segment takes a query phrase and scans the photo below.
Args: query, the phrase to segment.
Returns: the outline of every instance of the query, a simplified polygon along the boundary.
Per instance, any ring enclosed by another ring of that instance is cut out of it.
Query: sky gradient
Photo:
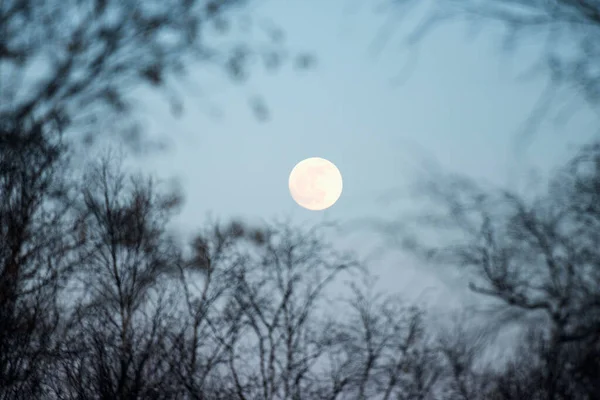
[[[288,43],[292,48],[313,50],[319,60],[312,71],[300,72],[287,68],[275,74],[257,74],[246,84],[237,86],[199,68],[191,74],[184,90],[184,115],[178,119],[171,117],[167,105],[156,97],[144,95],[145,113],[143,117],[151,134],[167,135],[171,140],[169,152],[144,159],[144,168],[165,177],[176,176],[181,180],[186,196],[186,206],[178,221],[184,229],[192,231],[211,215],[218,218],[241,217],[252,221],[285,218],[300,223],[331,221],[347,222],[370,216],[393,216],[396,208],[380,198],[415,178],[421,160],[432,159],[446,169],[519,190],[526,186],[526,178],[532,166],[544,173],[568,157],[574,146],[590,138],[593,114],[583,111],[561,128],[542,126],[539,134],[519,159],[515,154],[515,135],[531,111],[543,88],[546,78],[543,74],[525,81],[516,78],[535,59],[535,45],[513,55],[504,54],[498,50],[497,29],[491,28],[477,38],[470,40],[465,25],[453,24],[437,30],[418,45],[416,54],[400,44],[401,33],[377,57],[369,50],[383,20],[368,7],[358,5],[349,13],[344,1],[262,1],[255,12],[276,21],[285,28]],[[287,179],[296,162],[309,157],[323,157],[335,163],[344,177],[344,190],[337,204],[323,212],[308,211],[295,204],[289,194]],[[430,287],[441,294],[452,285],[430,271],[408,262],[396,253],[375,264],[374,269],[387,286],[413,297]],[[270,121],[260,123],[254,118],[248,106],[248,98],[259,94],[264,97],[270,109]],[[415,61],[402,84],[391,82],[406,64]],[[359,243],[350,238],[337,239],[339,245]],[[221,108],[221,115],[215,117],[214,107],[209,102]]]

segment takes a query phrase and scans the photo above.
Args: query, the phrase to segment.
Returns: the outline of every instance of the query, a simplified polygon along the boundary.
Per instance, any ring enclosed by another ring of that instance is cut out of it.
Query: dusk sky
[[[289,218],[298,223],[314,224],[325,220],[345,223],[369,216],[394,216],[398,209],[381,197],[402,188],[415,177],[423,160],[433,159],[446,170],[460,173],[519,190],[526,186],[526,176],[533,166],[543,172],[565,160],[577,146],[591,136],[593,116],[585,110],[579,113],[567,124],[558,128],[546,123],[519,159],[515,152],[515,136],[530,113],[546,82],[544,74],[525,81],[516,79],[535,58],[537,47],[529,46],[512,55],[499,51],[499,30],[491,27],[471,41],[465,25],[457,23],[436,30],[415,48],[416,52],[401,46],[403,35],[400,31],[377,57],[369,49],[383,21],[371,7],[360,2],[302,0],[260,2],[255,15],[271,18],[286,30],[287,44],[294,50],[312,50],[319,61],[313,70],[299,72],[287,67],[275,74],[258,73],[246,84],[239,86],[200,70],[190,75],[184,91],[184,115],[178,119],[171,117],[166,103],[145,96],[146,111],[142,114],[150,133],[168,136],[172,143],[168,153],[146,157],[144,167],[165,177],[175,176],[181,179],[186,196],[186,205],[179,221],[184,230],[195,230],[210,214],[223,220],[237,216],[251,221]],[[308,211],[298,206],[290,196],[287,183],[289,173],[296,163],[307,157],[323,157],[335,163],[344,177],[344,190],[339,201],[325,212]],[[425,269],[405,262],[397,255],[372,267],[387,287],[412,296],[431,286],[443,289],[443,279],[431,277]],[[248,106],[248,97],[262,95],[269,106],[270,118],[267,122],[256,121]],[[392,84],[393,78],[413,61],[412,69],[401,84]],[[214,106],[221,108],[220,117],[210,116]],[[335,240],[341,246],[357,239],[341,239]],[[408,25],[419,17],[415,15],[406,19]]]
[[[0,399],[217,400],[490,400],[600,400],[600,211],[600,0],[0,0]]]

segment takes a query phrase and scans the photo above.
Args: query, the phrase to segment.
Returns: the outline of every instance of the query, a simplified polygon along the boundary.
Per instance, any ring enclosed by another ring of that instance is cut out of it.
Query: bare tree
[[[485,352],[488,342],[484,330],[474,325],[472,320],[463,316],[456,316],[450,325],[437,335],[436,342],[436,349],[440,352],[443,362],[442,388],[444,398],[462,400],[487,399],[490,385],[494,380],[485,359]]]
[[[173,104],[173,110],[179,110],[181,105],[172,85],[167,84],[171,78],[184,74],[188,68],[196,63],[213,66],[224,71],[237,81],[246,77],[250,66],[262,62],[269,68],[276,67],[290,55],[284,49],[282,32],[270,24],[252,24],[251,14],[244,14],[246,2],[238,0],[178,0],[167,3],[159,1],[74,0],[62,1],[3,0],[0,4],[0,118],[39,124],[58,123],[64,128],[75,125],[80,130],[107,125],[114,117],[128,112],[132,106],[130,91],[144,84],[162,91]]]
[[[193,239],[190,253],[179,266],[180,311],[176,327],[172,332],[168,346],[168,359],[178,381],[192,399],[208,398],[212,399],[229,398],[236,396],[225,383],[224,370],[228,369],[229,361],[228,352],[230,348],[229,341],[239,333],[242,314],[234,312],[229,304],[236,291],[234,270],[243,259],[239,246],[249,241],[259,244],[262,232],[253,230],[236,221],[224,226],[218,223],[211,225]]]
[[[7,168],[5,196],[3,220],[9,221],[6,244],[16,243],[13,238],[22,238],[24,253],[15,259],[11,246],[2,251],[9,256],[3,264],[1,359],[3,370],[0,392],[5,399],[212,399],[410,399],[435,400],[444,381],[444,358],[427,331],[422,311],[358,283],[369,277],[350,255],[338,254],[327,242],[321,228],[301,229],[285,224],[272,223],[254,228],[238,222],[211,225],[193,239],[188,252],[168,234],[166,225],[182,200],[177,194],[163,191],[155,181],[127,173],[113,157],[94,162],[73,193],[66,192],[51,168],[43,174],[31,167],[32,176],[23,173],[22,165],[13,171],[11,163],[29,152],[4,153],[15,159],[3,159]],[[330,290],[345,279],[352,282],[348,296],[340,300]],[[33,195],[42,196],[36,208],[26,208]],[[28,178],[27,189],[9,186]],[[50,186],[37,186],[39,177],[47,177]],[[32,152],[27,165],[35,168],[37,160]],[[36,227],[39,232],[18,227]],[[38,143],[31,137],[28,146]]]
[[[562,398],[561,379],[565,366],[565,353],[581,354],[583,345],[596,361],[600,322],[598,307],[600,280],[598,274],[600,259],[598,251],[598,196],[600,164],[599,146],[595,144],[585,147],[552,181],[547,192],[531,200],[509,192],[485,189],[468,179],[445,176],[436,177],[424,186],[424,192],[433,200],[431,209],[441,212],[428,212],[417,220],[417,226],[395,224],[405,244],[413,251],[436,263],[457,265],[466,271],[470,289],[491,299],[506,317],[500,325],[516,321],[543,327],[544,349],[539,355],[544,360],[546,399]],[[571,376],[581,387],[586,385],[589,398],[597,397],[597,389],[584,382],[597,381],[592,370],[582,366],[583,360],[577,361],[573,358],[568,362],[578,364],[587,372]],[[423,227],[435,228],[435,235],[412,235],[411,231],[424,233]]]
[[[274,223],[253,228],[238,222],[211,225],[192,240],[189,253],[169,236],[166,226],[182,200],[177,194],[162,190],[154,180],[127,173],[113,157],[94,162],[80,182],[68,181],[58,168],[61,164],[59,147],[45,147],[52,143],[26,132],[23,143],[14,140],[21,137],[11,131],[5,142],[19,150],[2,152],[2,225],[4,235],[0,334],[2,376],[0,392],[4,399],[235,399],[436,399],[446,381],[444,354],[432,341],[421,311],[360,283],[369,277],[351,256],[336,253],[319,228],[305,229]],[[330,290],[345,279],[353,283],[349,295],[340,301]]]
[[[255,229],[239,223],[227,225],[216,224],[195,239],[192,255],[181,272],[184,297],[182,319],[170,347],[171,362],[178,378],[191,398],[230,399],[364,399],[368,398],[433,399],[434,387],[442,375],[442,360],[426,333],[422,312],[405,306],[398,299],[383,297],[371,287],[365,291],[354,284],[349,295],[339,303],[327,289],[345,276],[353,282],[352,271],[362,280],[365,276],[352,260],[335,254],[316,230],[302,231],[288,225],[272,224]],[[347,310],[341,316],[339,309]]]
[[[434,399],[435,390],[443,371],[441,354],[434,347],[432,331],[427,332],[424,319],[424,311],[414,307],[408,307],[398,298],[374,291],[373,281],[364,285],[352,284],[352,294],[348,300],[348,317],[340,321],[339,330],[336,339],[342,352],[337,355],[346,384],[340,394],[343,399],[369,399]]]
[[[162,345],[166,340],[171,313],[174,302],[169,296],[165,283],[176,276],[177,266],[180,261],[179,249],[167,235],[165,225],[178,203],[177,197],[159,192],[153,181],[125,174],[116,164],[118,160],[107,158],[93,167],[86,176],[82,194],[80,221],[84,225],[86,241],[81,250],[85,254],[73,281],[68,308],[72,318],[64,333],[68,339],[64,344],[64,355],[56,378],[64,381],[58,389],[71,395],[66,398],[82,399],[91,398],[114,399],[175,398],[169,365],[161,356]]]
[[[70,219],[70,197],[69,182],[64,179],[61,170],[66,164],[64,149],[57,134],[50,142],[41,129],[27,130],[18,124],[7,120],[2,120],[0,130],[0,397],[4,399],[32,398],[40,395],[46,368],[54,357],[54,334],[59,322],[57,296],[76,260],[72,255],[79,244],[68,225]]]
[[[227,304],[228,314],[241,315],[234,333],[227,340],[229,363],[228,373],[233,385],[232,390],[238,398],[283,399],[313,398],[319,376],[315,370],[331,342],[327,338],[328,321],[326,315],[326,288],[336,280],[340,274],[353,267],[353,261],[337,255],[316,232],[295,230],[288,226],[273,225],[264,229],[262,236],[255,246],[244,253],[238,264],[232,271],[231,279],[235,291]]]

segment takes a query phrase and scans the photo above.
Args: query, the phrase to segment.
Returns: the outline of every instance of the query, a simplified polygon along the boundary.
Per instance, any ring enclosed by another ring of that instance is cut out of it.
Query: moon
[[[289,188],[291,196],[297,204],[309,210],[316,211],[324,210],[330,207],[337,202],[341,195],[343,187],[343,183],[342,176],[338,168],[331,162],[323,158],[317,157],[312,157],[304,160],[295,165],[289,176]]]

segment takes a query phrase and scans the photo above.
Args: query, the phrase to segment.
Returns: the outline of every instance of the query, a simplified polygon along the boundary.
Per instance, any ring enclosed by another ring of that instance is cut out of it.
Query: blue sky
[[[236,86],[199,68],[192,72],[184,89],[185,114],[180,119],[172,119],[165,104],[150,96],[144,96],[149,132],[172,138],[171,150],[163,155],[154,155],[144,161],[144,167],[163,176],[177,176],[185,188],[187,203],[179,222],[184,229],[192,230],[204,222],[209,213],[222,219],[237,216],[251,220],[288,218],[300,223],[314,223],[329,220],[345,222],[364,217],[392,215],[393,207],[382,202],[380,197],[412,180],[423,157],[433,158],[446,169],[514,188],[521,188],[530,168],[535,167],[544,172],[566,158],[573,146],[589,138],[594,120],[590,113],[581,112],[562,128],[544,126],[519,162],[514,153],[515,135],[536,102],[545,82],[543,74],[525,82],[515,79],[537,52],[534,44],[511,56],[498,52],[497,29],[470,40],[464,25],[454,24],[437,30],[418,46],[418,58],[404,84],[394,85],[391,80],[414,55],[400,44],[401,34],[376,58],[368,51],[382,21],[368,6],[358,6],[349,14],[344,1],[290,0],[284,1],[268,0],[260,3],[256,14],[271,17],[286,29],[288,45],[295,49],[309,49],[316,53],[319,62],[313,71],[298,73],[289,68],[270,75],[258,73],[244,86]],[[296,205],[288,194],[287,175],[298,161],[313,156],[327,158],[336,164],[344,177],[344,191],[338,203],[324,212],[311,212]],[[390,287],[416,295],[429,285],[443,291],[444,282],[419,266],[410,265],[397,253],[379,264],[376,271]],[[256,94],[262,95],[269,105],[271,118],[267,123],[257,122],[249,110],[247,98]],[[222,109],[221,118],[210,117],[210,101]],[[340,245],[353,243],[351,239],[339,239]],[[198,87],[207,95],[199,96]]]

